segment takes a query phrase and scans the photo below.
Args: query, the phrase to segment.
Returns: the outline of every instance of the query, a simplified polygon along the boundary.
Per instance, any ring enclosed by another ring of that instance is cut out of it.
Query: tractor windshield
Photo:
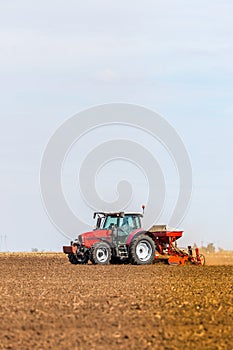
[[[103,227],[103,229],[110,229],[113,225],[117,227],[118,225],[118,223],[119,217],[115,216],[110,216],[110,215],[106,217]]]

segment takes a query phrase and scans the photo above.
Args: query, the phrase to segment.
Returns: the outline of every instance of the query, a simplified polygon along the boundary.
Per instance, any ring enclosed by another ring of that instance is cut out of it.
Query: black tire
[[[88,255],[87,254],[83,255],[78,255],[71,253],[69,255],[68,253],[68,258],[71,264],[76,264],[74,265],[81,264],[87,264],[87,263],[89,259]]]
[[[99,242],[95,244],[94,244],[92,248],[91,253],[90,259],[93,264],[105,265],[109,264],[109,263],[111,259],[111,249],[109,245],[107,243],[103,242]]]
[[[155,253],[155,246],[154,242],[152,238],[144,234],[142,234],[137,237],[131,242],[129,251],[130,257],[130,262],[135,265],[143,265],[150,264],[154,261]]]

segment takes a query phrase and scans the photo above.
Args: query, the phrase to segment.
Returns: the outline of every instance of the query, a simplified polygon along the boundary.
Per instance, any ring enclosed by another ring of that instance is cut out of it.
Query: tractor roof
[[[127,215],[133,215],[131,216],[135,215],[138,216],[143,217],[143,214],[138,212],[94,212],[93,218],[94,216],[94,218],[98,215],[109,216],[124,217],[125,215],[129,216]]]

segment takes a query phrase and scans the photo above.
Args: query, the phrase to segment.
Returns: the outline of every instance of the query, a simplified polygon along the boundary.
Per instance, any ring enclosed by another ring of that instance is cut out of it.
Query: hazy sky
[[[214,242],[216,246],[233,249],[232,209],[233,195],[233,159],[232,155],[233,109],[233,2],[229,0],[176,0],[112,1],[102,0],[68,1],[54,0],[26,1],[0,0],[0,85],[1,117],[0,140],[0,164],[1,250],[30,250],[34,248],[59,251],[67,241],[50,222],[44,210],[40,195],[39,180],[40,162],[48,140],[62,122],[79,111],[94,105],[111,102],[124,102],[142,105],[161,113],[176,130],[183,140],[191,158],[194,180],[194,191],[189,211],[182,225],[186,235],[181,244]]]

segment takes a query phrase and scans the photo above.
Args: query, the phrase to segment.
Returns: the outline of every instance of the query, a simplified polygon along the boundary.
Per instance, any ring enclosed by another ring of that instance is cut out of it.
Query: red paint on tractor
[[[128,246],[137,233],[142,232],[144,233],[146,231],[142,231],[141,227],[140,229],[137,229],[132,232],[128,237],[127,241],[126,242],[126,243]]]
[[[66,254],[72,254],[70,253],[75,254],[77,253],[77,246],[70,245],[72,246],[63,246],[63,252]]]
[[[90,248],[96,243],[101,241],[101,239],[104,239],[109,242],[111,241],[111,230],[93,230],[95,231],[87,232],[85,233],[80,235],[80,239],[82,239],[82,243],[86,248]]]

